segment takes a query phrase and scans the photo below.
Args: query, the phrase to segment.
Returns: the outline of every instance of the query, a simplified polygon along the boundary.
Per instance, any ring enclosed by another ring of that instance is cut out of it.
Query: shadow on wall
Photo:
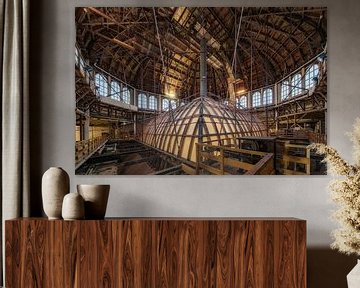
[[[30,22],[29,65],[29,96],[31,101],[29,101],[30,119],[29,123],[30,133],[30,189],[31,193],[30,204],[31,209],[30,214],[32,216],[42,216],[41,184],[42,172],[41,168],[43,149],[41,140],[45,133],[43,124],[42,113],[43,106],[41,97],[42,91],[42,84],[43,80],[41,77],[44,64],[43,65],[41,56],[43,52],[44,42],[43,24],[44,16],[47,13],[43,4],[44,0],[40,1],[34,1],[30,3],[30,13],[31,17]]]
[[[308,266],[307,270],[308,278],[308,288],[347,288],[346,276],[352,269],[356,264],[356,256],[349,256],[330,249],[324,248],[317,249],[308,249],[307,254],[307,260]]]

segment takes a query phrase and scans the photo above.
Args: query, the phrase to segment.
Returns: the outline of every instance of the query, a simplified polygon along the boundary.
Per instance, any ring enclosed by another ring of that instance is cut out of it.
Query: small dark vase
[[[107,205],[109,194],[110,189],[110,185],[100,185],[82,184],[77,186],[78,193],[82,196],[85,202],[85,219],[104,219],[106,212]]]

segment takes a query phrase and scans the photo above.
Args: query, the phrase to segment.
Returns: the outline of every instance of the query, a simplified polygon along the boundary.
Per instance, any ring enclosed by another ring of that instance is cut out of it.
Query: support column
[[[234,87],[235,78],[232,76],[227,78],[228,88],[230,102],[235,103],[236,99],[236,93]]]
[[[109,127],[109,133],[110,139],[114,139],[116,138],[115,134],[116,136],[116,124],[112,122],[110,122]]]
[[[162,112],[162,96],[160,95],[158,95],[157,102],[157,111]]]
[[[304,90],[305,88],[305,76],[306,70],[304,66],[301,70],[301,88],[304,88],[302,89],[301,90],[301,94],[302,94],[306,91]]]
[[[87,140],[91,137],[89,137],[90,125],[90,119],[89,110],[87,110],[85,114],[85,121],[82,122],[82,132],[81,134],[82,140]]]
[[[83,129],[83,115],[80,114],[79,125],[80,140],[79,138],[80,141],[84,140]]]
[[[236,99],[235,83],[236,79],[234,74],[232,68],[229,63],[226,63],[225,66],[226,71],[228,76],[226,80],[227,80],[228,89],[229,99],[231,102],[235,103]]]
[[[131,98],[132,98],[132,103],[134,106],[138,106],[137,97],[137,90],[135,89],[133,89],[133,94]]]
[[[200,62],[200,100],[199,117],[198,142],[201,143],[203,142],[203,128],[204,124],[203,107],[203,103],[204,99],[207,95],[207,52],[206,41],[203,37],[201,40]]]
[[[133,122],[134,136],[136,140],[137,132],[137,118],[135,112],[133,115]]]
[[[201,39],[200,64],[200,95],[202,98],[207,96],[207,50],[206,41],[203,37],[203,39]]]

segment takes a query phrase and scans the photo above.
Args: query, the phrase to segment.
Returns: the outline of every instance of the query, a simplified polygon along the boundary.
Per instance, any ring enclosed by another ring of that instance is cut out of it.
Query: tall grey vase
[[[69,176],[66,171],[59,167],[51,167],[43,174],[42,181],[42,192],[43,208],[45,212],[49,219],[61,219],[62,207],[63,199],[65,195],[69,193],[69,189],[70,183]]]

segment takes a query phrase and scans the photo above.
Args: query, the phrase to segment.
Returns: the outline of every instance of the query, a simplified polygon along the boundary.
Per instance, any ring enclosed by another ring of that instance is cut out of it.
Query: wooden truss
[[[141,89],[161,94],[166,86],[179,91],[180,97],[196,94],[199,90],[199,63],[200,39],[204,37],[207,41],[209,56],[208,61],[209,67],[209,92],[226,97],[232,80],[241,79],[246,89],[254,89],[265,86],[282,78],[283,74],[293,70],[302,65],[315,55],[323,50],[326,43],[327,8],[323,7],[156,7],[78,7],[76,11],[76,40],[86,58],[90,61],[90,66],[95,64],[117,76],[123,81]]]

